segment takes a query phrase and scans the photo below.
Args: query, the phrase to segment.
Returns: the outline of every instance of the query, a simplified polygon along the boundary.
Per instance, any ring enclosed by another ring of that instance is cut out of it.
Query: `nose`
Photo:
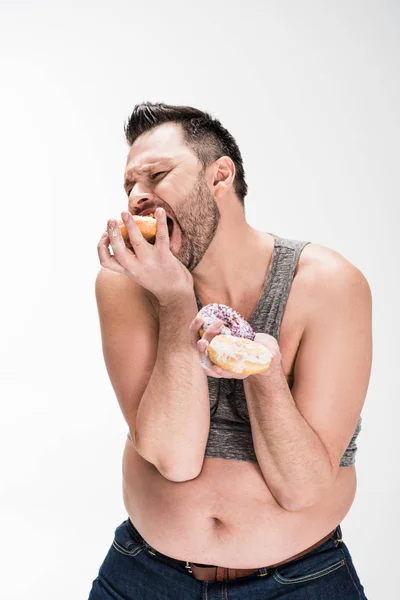
[[[139,211],[142,205],[147,202],[153,201],[154,197],[152,193],[147,191],[141,192],[137,190],[132,190],[129,196],[128,205],[129,211],[134,214]]]

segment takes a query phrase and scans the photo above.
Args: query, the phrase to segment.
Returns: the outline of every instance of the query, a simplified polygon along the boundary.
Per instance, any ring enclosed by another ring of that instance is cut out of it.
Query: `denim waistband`
[[[187,566],[187,561],[179,560],[164,554],[150,546],[147,542],[135,527],[128,515],[127,523],[127,527],[131,532],[135,540],[139,543],[143,543],[150,552],[150,553],[165,559],[169,562],[176,563],[183,566]],[[335,528],[330,539],[334,542],[342,541],[342,532],[340,524]],[[260,567],[257,571],[261,574],[265,574],[267,567]],[[218,565],[207,565],[199,563],[193,563],[203,566],[210,567],[214,567]],[[330,540],[328,540],[324,543],[326,543]]]

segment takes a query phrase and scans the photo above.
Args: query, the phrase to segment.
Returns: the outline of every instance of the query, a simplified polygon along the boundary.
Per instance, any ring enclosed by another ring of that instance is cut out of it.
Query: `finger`
[[[223,376],[216,373],[211,369],[206,369],[208,368],[203,367],[204,370],[206,375],[209,377],[218,378],[223,378]]]
[[[117,221],[111,219],[108,221],[109,225],[109,233],[111,245],[115,257],[118,262],[124,269],[124,273],[129,272],[133,277],[137,271],[137,266],[139,263],[137,255],[137,248],[135,247],[133,252],[126,247],[126,246],[119,227]],[[148,243],[144,239],[140,231],[139,232],[144,244]],[[133,226],[137,226],[134,223]]]
[[[155,212],[157,223],[156,237],[155,246],[160,248],[169,250],[170,242],[169,234],[167,224],[166,213],[164,209],[158,206]]]
[[[197,347],[199,351],[201,354],[205,354],[207,353],[208,345],[209,345],[207,341],[203,338],[197,342]]]
[[[223,321],[218,319],[211,324],[204,333],[202,337],[202,339],[206,339],[209,343],[216,335],[219,335],[224,324]]]
[[[221,378],[223,377],[213,369],[213,366],[209,367],[208,368],[207,363],[203,362],[201,362],[201,365],[205,373],[208,377]]]
[[[208,343],[203,339],[202,339],[197,342],[197,349],[202,367],[207,370],[212,369],[213,365],[213,364],[209,358],[207,353]]]
[[[208,347],[209,345],[207,341],[203,338],[197,342],[197,348],[199,353],[201,365],[205,369],[207,376],[218,377],[223,377],[223,370],[211,361],[208,355]]]
[[[124,273],[126,272],[125,268],[120,265],[116,258],[112,256],[109,250],[110,242],[110,238],[107,231],[103,233],[103,234],[97,246],[97,250],[100,263],[103,267],[110,269],[119,273]]]
[[[203,318],[200,316],[196,316],[196,317],[191,323],[189,329],[189,342],[191,346],[195,349],[197,348],[197,341],[198,343],[200,337],[199,332],[200,329],[203,323]]]
[[[144,237],[141,232],[133,218],[132,214],[126,211],[121,212],[121,217],[126,227],[131,244],[133,248],[134,256],[140,260],[147,255],[150,245]]]

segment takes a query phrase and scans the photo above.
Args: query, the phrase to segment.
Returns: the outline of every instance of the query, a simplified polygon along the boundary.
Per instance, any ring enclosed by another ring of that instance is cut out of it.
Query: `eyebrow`
[[[148,173],[154,169],[154,166],[159,165],[170,165],[171,163],[171,159],[167,158],[163,157],[165,158],[155,159],[150,162],[145,164],[141,169],[137,169],[137,172],[144,173]],[[127,185],[133,181],[133,179],[129,177],[125,177],[124,182],[124,188],[126,189]]]

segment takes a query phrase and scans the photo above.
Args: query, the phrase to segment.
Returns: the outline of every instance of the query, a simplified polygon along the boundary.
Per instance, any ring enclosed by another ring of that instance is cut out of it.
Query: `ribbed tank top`
[[[254,462],[258,462],[255,452],[252,438],[250,420],[242,380],[207,377],[208,381],[210,404],[210,429],[204,457],[214,457]],[[280,329],[283,315],[296,268],[302,250],[309,242],[283,238],[275,234],[269,234],[274,237],[275,242],[270,266],[259,301],[251,317],[248,321],[257,334],[262,332],[272,335],[279,342]],[[340,461],[340,466],[352,466],[355,461],[355,455],[357,450],[356,439],[361,428],[361,416],[351,440]],[[196,294],[199,311],[203,307]]]
[[[231,379],[207,377],[210,403],[210,429],[204,457],[210,457],[253,462],[258,462],[255,452],[252,438],[250,421],[244,389],[243,381],[238,379]],[[275,234],[271,233],[275,240],[271,262],[261,295],[257,305],[251,317],[248,321],[257,334],[263,332],[273,336],[279,342],[280,329],[283,316],[297,264],[302,250],[309,242],[283,238]],[[340,466],[346,467],[354,465],[357,448],[356,440],[361,428],[361,416],[351,440],[340,461]],[[196,293],[195,294],[199,311],[203,307]],[[128,431],[127,437],[131,439]]]

